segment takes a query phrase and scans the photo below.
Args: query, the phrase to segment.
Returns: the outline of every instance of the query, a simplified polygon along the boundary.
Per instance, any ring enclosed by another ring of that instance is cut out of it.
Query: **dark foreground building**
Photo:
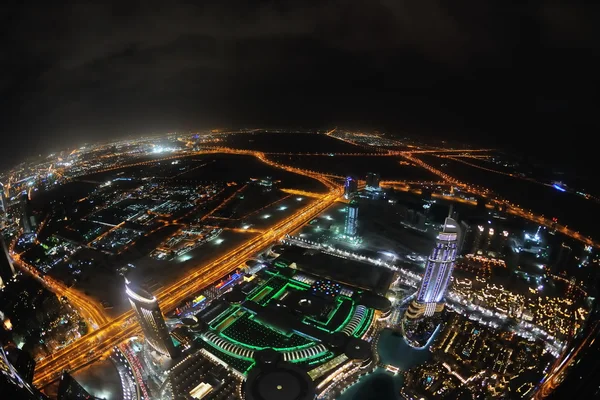
[[[33,379],[36,362],[27,352],[20,349],[15,346],[5,347],[5,353],[8,360],[11,364],[16,370],[21,378],[30,384],[33,382]]]
[[[576,357],[571,364],[571,367],[566,370],[566,375],[560,384],[548,398],[550,400],[575,399],[600,399],[600,393],[600,311],[597,305],[588,322],[588,326],[576,340],[572,344]]]
[[[58,393],[57,400],[102,400],[89,394],[69,373],[65,372],[61,377],[58,389]]]
[[[9,361],[2,346],[0,345],[0,399],[21,400],[47,400],[49,399],[31,386],[26,380],[21,377],[17,371]]]
[[[8,253],[8,250],[5,242],[2,236],[0,234],[0,288],[4,287],[8,281],[16,275],[14,267],[11,259]]]

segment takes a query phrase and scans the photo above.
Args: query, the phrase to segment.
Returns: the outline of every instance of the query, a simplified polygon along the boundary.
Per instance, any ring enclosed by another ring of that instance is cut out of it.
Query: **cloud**
[[[63,71],[71,71],[99,61],[109,61],[115,56],[134,49],[139,52],[150,51],[175,44],[183,37],[213,37],[221,51],[226,51],[230,43],[241,42],[277,37],[302,37],[317,41],[338,50],[372,56],[384,55],[406,48],[438,61],[449,63],[461,62],[470,49],[469,32],[463,32],[456,19],[439,1],[426,0],[415,2],[407,0],[351,1],[322,0],[302,3],[290,1],[274,2],[257,2],[262,5],[251,7],[245,2],[203,2],[198,5],[187,2],[140,2],[135,5],[76,3],[65,10],[50,4],[24,10],[17,16],[13,26],[16,30],[14,37],[24,39],[25,50],[32,58],[44,58],[52,60],[53,68]]]
[[[440,0],[320,0],[161,2],[153,0],[134,2],[79,2],[63,7],[47,1],[31,5],[20,4],[3,21],[6,33],[0,60],[8,73],[0,77],[1,100],[16,110],[10,114],[25,131],[31,124],[47,132],[90,131],[136,125],[141,117],[193,124],[207,116],[234,123],[238,114],[250,115],[245,119],[268,120],[277,108],[279,121],[291,114],[314,113],[345,115],[376,109],[374,120],[395,110],[401,96],[414,96],[443,104],[446,99],[436,97],[441,93],[450,98],[467,84],[482,97],[481,104],[498,96],[492,90],[486,98],[485,87],[510,92],[537,78],[529,71],[537,71],[538,54],[548,45],[568,47],[577,43],[588,48],[598,45],[591,38],[597,30],[586,10],[568,5],[547,7],[532,1],[523,6],[507,6],[505,2],[477,2],[466,5]],[[545,65],[550,74],[554,65]]]
[[[600,26],[596,23],[600,17],[600,4],[587,4],[584,6],[581,4],[561,3],[556,3],[538,9],[538,17],[544,27],[544,38],[547,44],[554,47],[566,47],[580,49],[598,49],[598,42],[597,38],[600,33]]]

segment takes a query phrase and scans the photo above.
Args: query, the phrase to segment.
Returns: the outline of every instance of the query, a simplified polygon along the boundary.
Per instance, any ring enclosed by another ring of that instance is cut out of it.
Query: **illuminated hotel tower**
[[[172,341],[157,300],[156,298],[146,291],[140,288],[135,286],[130,282],[126,280],[126,292],[143,332],[146,342],[156,351],[168,357],[172,357],[176,355],[176,350]]]
[[[448,216],[445,221],[443,229],[437,236],[435,245],[428,259],[424,275],[416,298],[410,305],[406,313],[407,319],[415,319],[424,316],[431,316],[435,313],[443,310],[445,296],[451,277],[457,253],[457,246],[459,230],[457,222]]]

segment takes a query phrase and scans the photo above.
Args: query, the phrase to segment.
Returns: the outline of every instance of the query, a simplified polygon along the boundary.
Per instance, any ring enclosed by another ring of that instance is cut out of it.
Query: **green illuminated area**
[[[297,348],[305,347],[315,343],[309,339],[296,334],[292,334],[288,335],[283,332],[279,332],[274,328],[264,324],[260,321],[256,321],[251,313],[246,313],[220,334],[225,337],[242,345],[247,345],[256,349],[271,348],[278,350],[290,350]]]
[[[246,374],[255,364],[254,359],[248,359],[232,354],[223,351],[209,342],[201,341],[200,344],[208,351],[232,367],[238,371]]]
[[[320,321],[310,317],[305,317],[303,322],[310,324],[315,324],[316,328],[322,329],[331,333],[339,331],[345,326],[352,316],[352,312],[354,311],[354,300],[344,296],[339,296],[336,300],[336,307],[329,313],[326,321]]]
[[[284,360],[311,368],[321,365],[339,354],[341,350],[332,350],[326,343],[331,334],[339,332],[359,338],[369,329],[374,317],[374,310],[357,303],[355,299],[361,293],[345,288],[344,294],[339,293],[341,285],[332,281],[316,279],[312,285],[302,281],[306,276],[284,265],[277,265],[276,269],[264,270],[258,284],[249,294],[241,304],[232,304],[211,322],[208,332],[202,335],[204,348],[240,372],[245,374],[254,364],[255,352],[266,349],[273,349],[283,354]]]

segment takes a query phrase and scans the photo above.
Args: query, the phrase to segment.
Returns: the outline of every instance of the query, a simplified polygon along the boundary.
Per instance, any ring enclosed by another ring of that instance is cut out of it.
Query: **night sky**
[[[2,37],[0,88],[1,126],[5,145],[0,150],[4,165],[29,153],[106,138],[145,133],[220,127],[268,126],[277,127],[330,127],[335,125],[398,132],[414,132],[507,147],[542,157],[556,157],[562,162],[587,163],[583,154],[592,154],[593,146],[581,143],[598,135],[598,96],[600,9],[591,2],[523,1],[521,6],[507,6],[507,1],[461,2],[436,0],[284,1],[230,1],[154,1],[64,5],[54,2],[15,2],[1,12]]]

